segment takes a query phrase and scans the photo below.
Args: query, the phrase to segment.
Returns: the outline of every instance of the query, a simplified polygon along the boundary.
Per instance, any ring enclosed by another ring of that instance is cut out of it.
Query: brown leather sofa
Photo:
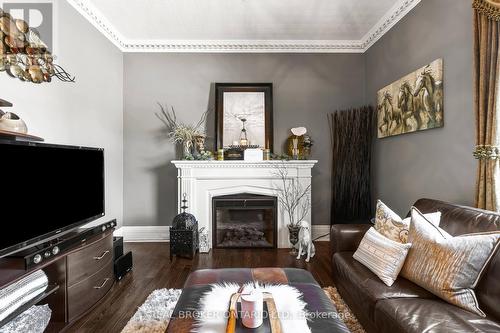
[[[352,258],[353,254],[370,225],[351,224],[349,225],[334,225],[331,230],[333,278],[339,292],[367,332],[447,332],[500,332],[500,250],[496,253],[488,265],[475,290],[480,307],[488,316],[484,318],[447,303],[415,284],[401,277],[389,288],[379,278],[361,264]],[[413,205],[424,213],[440,211],[442,215],[440,226],[453,236],[470,233],[500,230],[500,214],[468,207],[460,206],[430,199],[420,199]]]

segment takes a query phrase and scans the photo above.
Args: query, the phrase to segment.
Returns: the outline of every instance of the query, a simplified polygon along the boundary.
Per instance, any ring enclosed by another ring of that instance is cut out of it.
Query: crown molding
[[[73,7],[91,24],[107,38],[116,46],[123,52],[125,48],[125,39],[111,23],[107,19],[100,11],[87,0],[67,0],[69,4]]]
[[[264,40],[260,41],[252,40],[171,40],[167,41],[128,41],[122,49],[123,52],[156,52],[179,53],[364,53],[363,43],[359,41],[312,40]]]
[[[362,39],[364,52],[365,52],[373,45],[404,17],[423,0],[399,0],[377,23]]]
[[[417,5],[422,1],[420,0],[399,0],[377,23],[361,40],[251,40],[160,40],[156,41],[146,40],[127,40],[89,0],[67,0],[72,6],[117,47],[123,52],[153,52],[176,53],[364,53]]]

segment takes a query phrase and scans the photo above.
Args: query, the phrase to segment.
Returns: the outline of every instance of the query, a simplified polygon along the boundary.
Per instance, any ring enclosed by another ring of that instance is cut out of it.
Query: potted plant
[[[297,250],[295,246],[299,240],[299,232],[301,227],[301,223],[309,212],[310,202],[310,193],[311,185],[303,187],[297,179],[291,179],[288,175],[288,170],[284,164],[280,163],[276,165],[274,173],[280,181],[280,186],[277,190],[277,197],[280,204],[287,214],[289,223],[287,225],[289,232],[289,240],[292,245],[291,255],[297,255]]]

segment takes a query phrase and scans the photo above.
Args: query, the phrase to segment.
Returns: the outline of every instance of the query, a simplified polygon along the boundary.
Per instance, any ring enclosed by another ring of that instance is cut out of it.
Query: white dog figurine
[[[298,251],[298,255],[296,259],[299,260],[303,254],[307,254],[306,262],[310,262],[310,258],[314,257],[315,253],[315,247],[312,241],[311,237],[311,233],[309,223],[306,221],[301,221],[301,227],[299,233]]]

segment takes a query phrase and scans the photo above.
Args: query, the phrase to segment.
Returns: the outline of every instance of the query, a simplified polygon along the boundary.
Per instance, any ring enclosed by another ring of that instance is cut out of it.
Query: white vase
[[[241,310],[242,322],[245,327],[250,328],[256,328],[260,327],[263,323],[263,293],[259,290],[253,289],[250,294],[245,294],[241,296]]]

